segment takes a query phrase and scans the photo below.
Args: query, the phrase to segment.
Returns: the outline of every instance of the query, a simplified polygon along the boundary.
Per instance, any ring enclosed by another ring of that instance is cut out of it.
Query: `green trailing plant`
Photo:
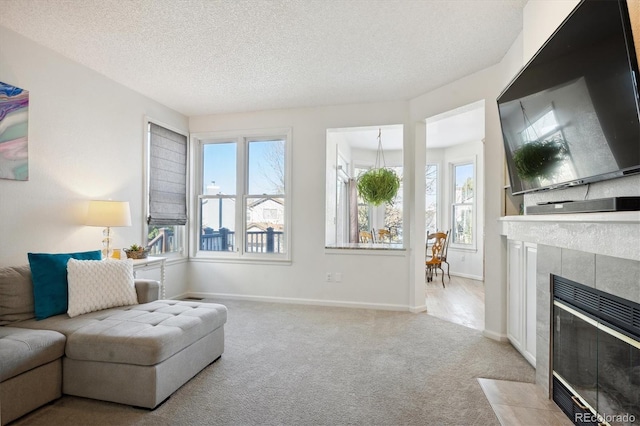
[[[358,177],[357,187],[359,195],[368,203],[373,205],[378,206],[384,203],[390,203],[396,195],[400,185],[400,179],[394,171],[385,167],[384,156],[381,137],[381,129],[379,129],[378,138],[378,147],[376,157],[375,167],[367,171]]]
[[[557,167],[558,163],[562,161],[566,155],[566,149],[561,139],[556,138],[551,140],[535,141],[529,142],[514,152],[513,159],[519,177],[525,180],[530,180],[535,178],[552,176]]]
[[[384,203],[391,202],[396,195],[400,186],[400,179],[393,170],[385,168],[378,168],[369,170],[361,175],[358,179],[358,191],[361,197],[367,202],[375,206],[378,206]]]

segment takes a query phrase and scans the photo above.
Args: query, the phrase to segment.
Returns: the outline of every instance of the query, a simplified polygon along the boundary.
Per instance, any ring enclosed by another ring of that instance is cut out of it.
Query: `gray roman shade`
[[[186,184],[187,180],[186,166],[187,156],[187,137],[152,123],[150,123],[150,134],[149,209],[148,225],[155,226],[185,225],[187,220],[186,197],[187,188]]]

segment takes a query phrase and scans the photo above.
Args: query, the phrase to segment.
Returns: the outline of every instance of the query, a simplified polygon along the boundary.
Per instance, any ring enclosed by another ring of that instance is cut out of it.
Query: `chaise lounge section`
[[[66,314],[57,315],[41,320],[35,320],[33,310],[33,296],[25,290],[31,283],[28,267],[0,268],[0,324],[11,324],[0,327],[0,351],[3,361],[0,365],[0,390],[1,424],[5,424],[43,404],[59,397],[61,393],[153,409],[200,371],[221,356],[224,350],[224,325],[227,319],[227,310],[225,306],[217,304],[172,300],[157,300],[159,287],[157,281],[135,280],[136,292],[139,304],[106,309],[70,317]],[[25,348],[40,348],[31,354],[31,360],[18,368],[4,361],[6,353],[11,359],[22,358],[29,351]],[[46,383],[47,389],[30,389],[29,384]],[[20,298],[5,296],[21,292]],[[18,310],[20,319],[14,320]]]
[[[61,396],[62,370],[62,364],[61,359],[64,354],[65,342],[65,336],[54,331],[38,330],[27,330],[11,327],[0,327],[0,424],[5,424]]]

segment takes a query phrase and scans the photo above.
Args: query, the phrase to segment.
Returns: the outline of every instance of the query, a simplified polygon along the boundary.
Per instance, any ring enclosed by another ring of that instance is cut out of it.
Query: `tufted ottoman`
[[[227,317],[226,306],[216,304],[168,300],[162,300],[145,304],[132,306],[125,310],[114,310],[112,314],[83,326],[67,336],[65,356],[63,360],[63,393],[149,408],[154,408],[205,367],[220,357],[224,350],[224,327]]]

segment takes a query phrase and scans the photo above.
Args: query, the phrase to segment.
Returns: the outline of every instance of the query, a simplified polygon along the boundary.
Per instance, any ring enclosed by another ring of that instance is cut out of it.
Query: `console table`
[[[136,276],[136,270],[146,270],[155,268],[160,267],[160,298],[165,300],[165,269],[166,257],[151,257],[151,256],[144,259],[132,259],[133,263],[134,277]]]

